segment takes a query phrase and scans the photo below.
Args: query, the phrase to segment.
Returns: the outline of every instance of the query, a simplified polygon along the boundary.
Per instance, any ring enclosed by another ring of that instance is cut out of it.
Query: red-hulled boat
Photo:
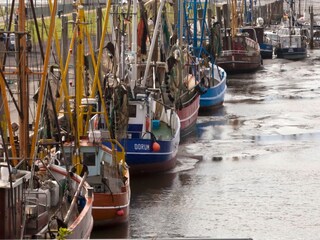
[[[228,73],[235,73],[250,72],[255,71],[260,68],[262,64],[262,60],[260,52],[260,47],[257,41],[256,33],[254,28],[250,27],[243,28],[239,28],[236,33],[232,36],[229,31],[223,38],[223,48],[220,54],[216,59],[216,64],[224,69]]]

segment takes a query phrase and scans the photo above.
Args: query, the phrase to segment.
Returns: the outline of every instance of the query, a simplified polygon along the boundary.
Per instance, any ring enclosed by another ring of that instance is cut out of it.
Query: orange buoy
[[[152,146],[153,151],[155,152],[159,152],[160,151],[160,147],[159,143],[155,142],[154,142]]]

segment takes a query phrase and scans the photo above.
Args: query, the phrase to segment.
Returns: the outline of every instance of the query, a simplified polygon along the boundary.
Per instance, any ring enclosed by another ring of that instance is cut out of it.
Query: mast
[[[160,25],[161,16],[162,10],[164,6],[165,2],[165,0],[161,0],[159,10],[158,8],[158,13],[154,30],[152,41],[150,46],[148,58],[147,59],[146,68],[143,79],[142,84],[142,86],[145,86],[147,77],[149,72],[150,64],[151,66],[151,60],[155,46],[157,38]]]
[[[133,62],[132,73],[132,77],[130,81],[130,87],[132,92],[132,96],[134,96],[134,92],[133,91],[137,78],[137,0],[133,0],[133,4],[132,29],[132,41],[131,46],[132,54],[134,59]]]
[[[19,0],[19,6],[18,29],[19,32],[15,36],[18,37],[18,60],[19,58],[17,73],[18,71],[19,93],[19,100],[18,100],[21,113],[21,117],[19,119],[20,130],[19,133],[20,155],[21,160],[29,156],[29,95],[28,76],[26,70],[27,63],[26,52],[26,45],[25,24],[26,20],[25,9],[25,0]]]
[[[46,51],[43,68],[43,71],[40,82],[39,97],[37,107],[35,122],[34,130],[31,147],[30,154],[30,159],[33,159],[35,155],[35,150],[39,128],[39,125],[41,114],[42,105],[44,101],[44,93],[46,85],[46,79],[50,55],[51,47],[51,42],[54,31],[55,21],[55,17],[57,6],[57,0],[54,0],[53,8],[51,14],[51,20],[49,30],[48,38],[48,42],[46,47]]]

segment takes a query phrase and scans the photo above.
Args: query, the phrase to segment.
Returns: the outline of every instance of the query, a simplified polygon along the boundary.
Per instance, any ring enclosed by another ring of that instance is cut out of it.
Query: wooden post
[[[178,11],[180,0],[175,0],[177,1],[173,1],[174,18],[174,33],[177,34],[178,34],[177,29],[179,16],[178,15]]]
[[[228,4],[224,4],[223,7],[223,13],[224,21],[223,25],[224,23],[224,28],[229,28],[230,26],[230,17],[229,13]]]
[[[216,21],[220,23],[221,25],[222,23],[222,18],[221,11],[221,7],[217,6],[216,9]]]
[[[97,46],[96,48],[97,50],[100,44],[101,37],[102,31],[102,11],[101,7],[98,7],[96,10],[97,21],[96,36],[96,46]]]
[[[314,19],[313,6],[311,6],[309,7],[310,19],[310,41],[309,45],[310,49],[313,49],[314,45],[313,44],[313,33]]]
[[[212,9],[209,7],[207,10],[207,18],[208,28],[211,29],[212,25],[212,18],[213,14],[212,13]]]

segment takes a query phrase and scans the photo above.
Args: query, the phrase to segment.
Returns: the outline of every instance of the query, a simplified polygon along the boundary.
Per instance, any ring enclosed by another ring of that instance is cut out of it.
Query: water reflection
[[[104,227],[94,228],[91,235],[91,239],[126,239],[130,238],[129,229],[129,223],[123,223],[123,224]]]

